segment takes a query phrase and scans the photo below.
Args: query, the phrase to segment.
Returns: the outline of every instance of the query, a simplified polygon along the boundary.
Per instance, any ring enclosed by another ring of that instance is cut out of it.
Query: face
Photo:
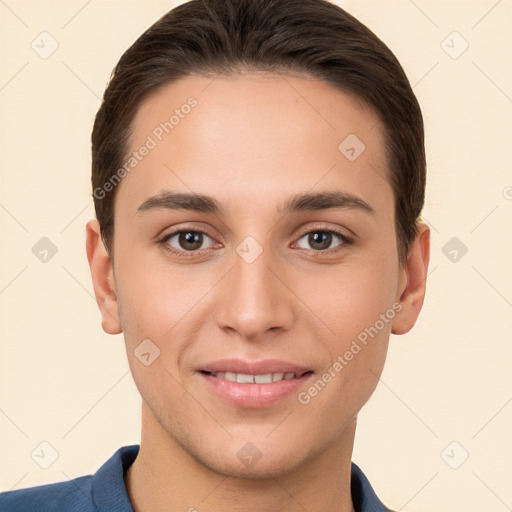
[[[111,297],[101,301],[106,332],[124,332],[129,363],[137,386],[143,398],[147,425],[208,467],[227,475],[259,476],[287,472],[322,453],[344,433],[375,388],[385,360],[389,334],[410,328],[419,310],[406,301],[407,269],[399,268],[394,223],[394,198],[388,179],[381,124],[372,110],[359,100],[315,79],[251,73],[228,77],[189,77],[159,90],[142,104],[135,119],[130,153],[139,152],[117,189]],[[93,275],[98,296],[99,278]]]

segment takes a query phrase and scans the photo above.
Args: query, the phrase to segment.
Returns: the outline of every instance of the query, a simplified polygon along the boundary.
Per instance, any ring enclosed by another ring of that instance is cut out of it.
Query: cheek
[[[323,373],[319,374],[317,379],[300,399],[314,410],[319,425],[330,423],[335,426],[334,431],[342,430],[349,419],[355,416],[371,396],[376,387],[385,362],[392,319],[395,313],[388,278],[372,276],[370,270],[365,273],[359,273],[355,269],[349,273],[340,272],[339,278],[330,280],[322,294],[309,292],[311,309],[316,311],[330,331],[323,338],[322,343],[328,355]]]
[[[382,250],[371,255],[366,254],[358,260],[329,269],[325,276],[316,276],[309,278],[307,273],[302,274],[300,290],[298,294],[322,322],[318,324],[324,333],[322,344],[328,354],[324,374],[319,376],[321,381],[311,392],[316,397],[318,409],[334,407],[338,409],[341,419],[348,412],[356,413],[371,395],[376,386],[385,361],[392,320],[397,312],[393,306],[398,275],[394,252]],[[322,391],[324,383],[326,392]]]
[[[336,269],[332,268],[323,276],[302,274],[299,287],[297,293],[322,322],[326,330],[327,336],[341,341],[340,350],[346,342],[357,337],[364,329],[374,325],[381,315],[393,306],[398,275],[392,264],[387,265],[382,262],[375,262],[368,260],[363,264],[345,265],[341,264]]]
[[[143,397],[152,392],[164,381],[174,385],[168,389],[175,388],[174,378],[181,382],[182,360],[188,348],[196,343],[202,326],[206,325],[209,311],[213,306],[209,305],[210,293],[219,276],[210,270],[200,272],[198,266],[196,271],[190,266],[185,270],[172,266],[161,257],[149,262],[133,253],[129,257],[119,261],[119,280],[122,284],[118,294],[121,306],[120,313],[124,334],[126,349],[133,375]],[[159,356],[150,367],[146,367],[136,356],[141,353],[143,341]]]
[[[120,314],[125,328],[125,336],[130,343],[135,342],[134,336],[158,339],[166,338],[171,335],[175,325],[190,311],[201,295],[205,293],[203,289],[207,283],[200,279],[190,279],[190,270],[188,274],[170,266],[160,254],[155,250],[149,259],[146,250],[134,251],[123,250],[121,243],[119,249],[120,256],[116,263],[119,279],[118,296],[120,304]]]
[[[193,338],[183,335],[187,325],[187,316],[193,309],[194,305],[204,293],[196,287],[201,283],[190,283],[178,272],[171,272],[168,265],[142,263],[133,252],[131,257],[118,262],[121,287],[118,294],[121,306],[120,312],[124,333],[127,356],[134,381],[145,403],[158,415],[165,410],[169,403],[180,404],[184,399],[183,408],[188,403],[183,389],[179,384],[183,378],[179,373],[179,358]]]

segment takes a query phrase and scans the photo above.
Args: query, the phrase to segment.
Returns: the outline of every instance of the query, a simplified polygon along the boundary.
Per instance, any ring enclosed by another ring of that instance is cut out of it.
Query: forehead
[[[207,193],[226,199],[235,195],[249,208],[252,196],[264,195],[269,202],[278,191],[303,192],[316,186],[323,189],[336,186],[369,197],[380,189],[389,189],[382,136],[382,126],[374,110],[356,96],[344,93],[324,82],[310,77],[300,77],[274,73],[248,73],[229,76],[189,76],[159,89],[142,103],[134,119],[129,153],[150,146],[122,180],[120,187],[135,207],[146,197],[164,188]]]

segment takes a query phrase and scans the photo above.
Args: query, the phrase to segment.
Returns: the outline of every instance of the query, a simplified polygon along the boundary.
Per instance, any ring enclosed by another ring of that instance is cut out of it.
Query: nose
[[[269,251],[264,250],[255,261],[249,262],[238,254],[234,254],[234,264],[232,269],[222,281],[221,299],[216,312],[216,319],[220,328],[231,331],[236,331],[241,338],[250,341],[255,341],[263,338],[268,331],[286,331],[290,328],[294,319],[294,312],[292,300],[293,295],[286,285],[286,280],[276,264],[272,264]]]

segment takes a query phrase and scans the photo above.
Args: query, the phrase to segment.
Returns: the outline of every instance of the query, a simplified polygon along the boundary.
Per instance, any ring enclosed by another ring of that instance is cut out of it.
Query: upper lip
[[[260,375],[272,373],[295,373],[296,376],[300,376],[311,370],[306,367],[286,361],[274,359],[255,361],[249,361],[235,358],[227,359],[217,360],[204,365],[198,370],[212,373],[225,372],[229,372],[252,375]]]

